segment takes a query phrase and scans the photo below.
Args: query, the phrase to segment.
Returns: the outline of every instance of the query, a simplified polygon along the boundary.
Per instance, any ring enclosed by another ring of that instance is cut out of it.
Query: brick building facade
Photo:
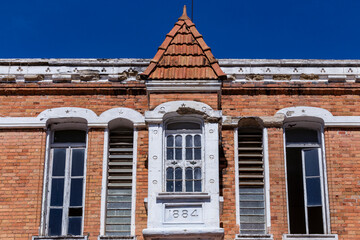
[[[134,59],[14,59],[0,60],[0,152],[0,229],[0,239],[250,239],[339,239],[344,240],[359,239],[360,214],[360,152],[357,147],[360,143],[359,60],[249,60],[225,59],[217,61],[185,12],[170,32],[152,60]]]

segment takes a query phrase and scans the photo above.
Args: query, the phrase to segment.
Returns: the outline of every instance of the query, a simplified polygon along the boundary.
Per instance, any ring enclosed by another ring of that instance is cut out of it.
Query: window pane
[[[201,147],[201,136],[199,135],[195,135],[194,138],[194,146],[197,147]]]
[[[192,154],[193,155],[192,153],[193,149],[191,148],[186,148],[186,160],[192,160],[193,158]]]
[[[186,147],[192,147],[193,146],[192,141],[192,136],[191,135],[187,135],[186,138]]]
[[[63,206],[64,185],[64,179],[52,179],[51,194],[51,201],[50,205],[53,206]]]
[[[175,159],[178,160],[182,160],[182,149],[180,148],[176,148],[175,151]]]
[[[191,179],[190,181],[186,181],[186,192],[193,192],[193,182]]]
[[[318,135],[316,130],[314,130],[303,128],[295,128],[291,129],[286,129],[286,142],[289,143],[319,143],[318,139]]]
[[[55,176],[64,176],[65,168],[65,167],[66,149],[62,149],[56,148],[53,151],[53,166],[52,175]]]
[[[167,148],[167,160],[173,160],[174,158],[174,149],[172,148]]]
[[[82,217],[69,217],[68,228],[68,235],[81,235],[81,223]]]
[[[61,235],[62,223],[62,209],[50,209],[49,224],[49,230],[48,232],[50,236],[56,236]]]
[[[167,177],[165,178],[170,179],[174,179],[174,172],[173,168],[167,168]]]
[[[318,177],[316,178],[307,178],[306,180],[307,198],[307,205],[310,206],[317,206],[322,205],[321,200],[321,195],[320,178]]]
[[[286,148],[287,177],[288,189],[288,201],[289,211],[290,233],[293,234],[306,234],[305,216],[304,197],[304,192],[302,167],[302,163],[301,148]]]
[[[72,179],[71,182],[70,199],[70,206],[82,206],[83,185],[83,179]]]
[[[182,181],[175,181],[175,192],[182,192]]]
[[[324,234],[323,226],[322,207],[308,207],[308,214],[309,234]]]
[[[167,137],[167,145],[168,147],[172,147],[174,144],[174,137],[170,135],[170,136]]]
[[[201,179],[201,168],[195,168],[194,170],[194,174],[195,178],[193,178],[198,180]]]
[[[318,149],[307,149],[309,150],[304,150],[305,164],[306,177],[307,176],[320,176],[319,165],[318,153]]]
[[[197,160],[201,160],[201,149],[199,148],[195,148],[194,151],[194,156],[195,154],[194,159]]]
[[[73,149],[72,154],[72,171],[71,175],[74,176],[83,176],[84,174],[84,149]]]
[[[195,180],[194,183],[195,192],[201,192],[202,191],[201,188],[201,181]]]
[[[182,145],[182,136],[181,135],[177,135],[175,138],[175,146],[177,147],[181,147]]]
[[[175,171],[175,179],[180,180],[182,179],[182,169],[180,168],[176,168]]]
[[[68,214],[70,217],[79,216],[81,217],[82,215],[82,208],[69,208],[69,212]]]
[[[54,143],[85,143],[86,141],[86,133],[85,131],[77,130],[64,130],[62,131],[55,131],[54,136]]]
[[[166,184],[166,191],[169,192],[173,192],[174,190],[174,183],[171,179],[171,181],[167,181]]]
[[[185,175],[186,180],[192,180],[193,178],[193,172],[192,168],[186,168],[186,174],[185,172],[186,177]]]

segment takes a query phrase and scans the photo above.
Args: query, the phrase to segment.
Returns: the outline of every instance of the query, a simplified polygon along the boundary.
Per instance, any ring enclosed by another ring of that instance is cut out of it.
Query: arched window
[[[177,121],[175,122],[170,122],[166,124],[165,139],[165,161],[164,165],[166,170],[166,177],[165,192],[202,192],[203,190],[202,184],[203,174],[202,170],[203,168],[203,149],[202,124],[199,122],[188,121],[184,122]]]
[[[325,177],[324,167],[321,131],[320,124],[307,125],[299,123],[293,123],[285,125],[286,153],[287,187],[288,195],[289,225],[291,234],[325,234],[327,230],[326,227],[326,201],[324,175]]]
[[[47,225],[47,236],[82,235],[82,230],[84,214],[84,190],[86,157],[86,131],[80,130],[54,130],[51,134],[49,170]]]

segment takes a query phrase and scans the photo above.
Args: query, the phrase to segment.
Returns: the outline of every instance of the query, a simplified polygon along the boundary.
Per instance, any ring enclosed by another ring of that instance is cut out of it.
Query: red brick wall
[[[42,188],[46,135],[44,131],[40,129],[33,129],[31,130],[0,130],[0,223],[0,239],[30,239],[34,235],[38,235],[40,225],[41,211]]]
[[[139,131],[138,136],[138,142],[137,149],[138,147],[137,155],[138,153],[137,164],[137,168],[136,203],[136,207],[135,211],[136,211],[135,221],[136,225],[135,234],[138,240],[142,240],[143,238],[142,234],[142,230],[147,227],[147,214],[144,202],[144,200],[148,195],[148,167],[147,163],[148,143],[148,133],[146,129]]]
[[[102,185],[102,180],[104,141],[104,129],[90,129],[88,133],[88,146],[87,153],[86,176],[86,190],[85,203],[84,226],[84,235],[89,235],[91,239],[96,239],[100,232],[100,217]]]
[[[214,93],[201,94],[199,93],[174,93],[166,94],[160,93],[162,94],[151,94],[150,97],[150,108],[151,110],[155,108],[157,106],[163,103],[171,101],[181,101],[179,100],[188,101],[193,101],[202,102],[206,104],[207,104],[214,109],[218,109],[218,94]]]
[[[331,221],[331,228],[333,233],[339,234],[339,240],[344,240],[359,239],[360,233],[360,147],[360,129],[331,129],[325,131],[326,154],[327,166]]]

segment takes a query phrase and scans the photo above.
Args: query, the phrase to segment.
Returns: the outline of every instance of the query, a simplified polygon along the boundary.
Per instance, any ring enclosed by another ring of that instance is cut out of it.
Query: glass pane
[[[303,150],[304,152],[305,164],[305,168],[306,176],[320,176],[319,165],[318,153],[318,149],[311,149],[307,150]]]
[[[166,172],[167,170],[167,173],[166,176],[167,174],[166,179],[174,179],[174,172],[173,168],[167,168]]]
[[[187,135],[186,138],[186,147],[192,147],[193,146],[192,143],[192,136],[191,135]]]
[[[189,180],[191,181],[186,181],[186,192],[193,192],[193,180]]]
[[[85,143],[86,141],[86,133],[85,131],[77,130],[63,130],[61,131],[55,131],[54,136],[54,143]]]
[[[195,168],[194,170],[194,174],[195,178],[193,179],[199,179],[197,180],[201,179],[201,168]]]
[[[64,186],[64,179],[52,179],[51,194],[51,201],[50,205],[53,206],[63,206],[63,202]]]
[[[194,151],[194,156],[195,154],[194,159],[197,160],[201,160],[201,149],[199,148],[195,148]]]
[[[286,142],[289,143],[319,143],[318,139],[318,135],[316,130],[309,129],[303,128],[293,128],[289,129],[286,129]]]
[[[61,149],[57,148],[53,150],[53,166],[52,175],[55,176],[64,176],[65,168],[65,167],[66,149]]]
[[[82,206],[83,185],[83,179],[71,179],[71,183],[70,198],[70,206]]]
[[[195,192],[201,192],[202,191],[201,188],[201,180],[199,181],[200,180],[195,180],[194,182],[194,186]]]
[[[175,171],[175,179],[180,180],[182,179],[182,169],[180,168],[176,168]]]
[[[170,135],[170,136],[167,137],[167,145],[168,147],[172,147],[174,144],[174,137]]]
[[[195,135],[194,138],[194,146],[197,147],[201,147],[201,136],[199,135]]]
[[[182,181],[175,181],[175,192],[182,192]]]
[[[82,217],[69,217],[68,230],[68,235],[81,235],[81,227]]]
[[[174,149],[172,148],[167,148],[167,160],[173,160],[174,158]]]
[[[193,173],[192,168],[186,168],[185,176],[186,180],[192,180],[193,178]]]
[[[174,190],[174,182],[172,181],[167,181],[166,184],[166,191],[169,192],[173,192]]]
[[[309,228],[309,234],[324,234],[323,223],[322,211],[322,207],[308,207],[308,218],[309,224],[308,222]]]
[[[310,206],[317,206],[322,205],[321,200],[321,195],[320,178],[316,177],[318,178],[307,178],[306,181],[307,199],[307,205]]]
[[[72,168],[71,175],[74,176],[83,176],[84,174],[84,153],[85,153],[84,149],[73,149],[72,154]]]
[[[178,160],[182,160],[182,149],[180,148],[176,148],[175,151],[175,159]]]
[[[171,123],[167,125],[167,130],[174,130],[191,129],[200,129],[200,124],[196,123],[188,122],[178,122],[174,123]]]
[[[69,212],[68,214],[70,217],[79,216],[81,217],[82,215],[82,208],[69,208]]]
[[[62,209],[50,209],[49,222],[49,235],[52,236],[56,236],[61,235],[62,223]]]
[[[181,135],[177,135],[175,138],[175,146],[177,147],[181,147],[182,145],[182,136]]]
[[[288,191],[289,220],[290,224],[290,234],[306,234],[306,222],[305,218],[304,195],[303,177],[302,166],[302,148],[286,148],[287,175]]]
[[[192,153],[193,149],[191,148],[186,148],[186,160],[192,160],[193,158],[192,154],[193,155]]]

